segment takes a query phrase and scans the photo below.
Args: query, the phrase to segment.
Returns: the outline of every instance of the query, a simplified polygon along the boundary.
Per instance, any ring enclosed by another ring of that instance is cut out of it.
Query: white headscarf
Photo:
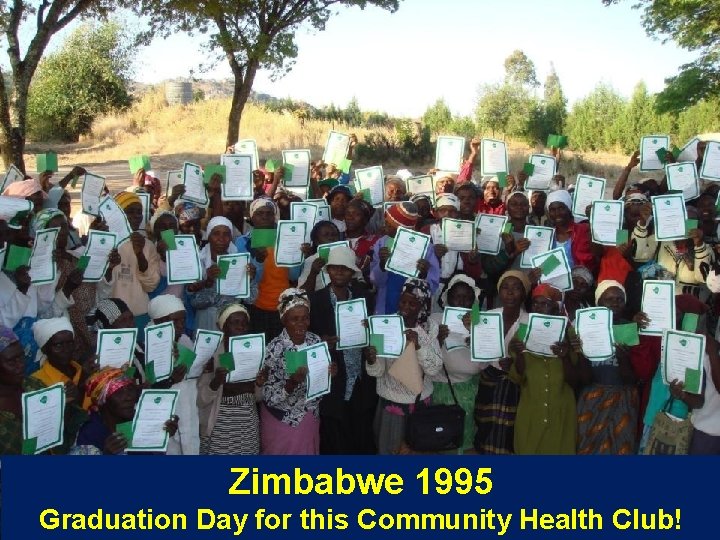
[[[626,298],[626,292],[624,286],[616,280],[602,280],[598,285],[595,292],[595,300],[597,305],[601,297],[604,292],[613,287],[619,288],[622,292],[624,297]]]
[[[40,319],[35,322],[32,327],[34,339],[38,346],[36,361],[41,365],[45,358],[45,354],[41,350],[53,336],[58,333],[64,331],[68,331],[74,334],[73,328],[69,320],[65,317],[58,317],[60,318]]]
[[[546,211],[552,203],[557,202],[562,202],[570,211],[572,208],[572,197],[568,191],[564,190],[556,190],[548,193],[546,203]]]
[[[209,221],[206,229],[205,238],[209,239],[211,233],[214,228],[220,226],[224,226],[228,228],[232,235],[233,225],[227,218],[220,216],[216,216]],[[211,267],[214,263],[212,259],[210,243],[209,242],[200,250],[200,260],[204,270],[206,270]],[[238,251],[231,239],[230,245],[229,243],[227,254],[234,254]]]
[[[173,295],[166,294],[157,296],[150,301],[148,307],[148,316],[154,321],[180,311],[185,311],[185,307],[182,301]]]

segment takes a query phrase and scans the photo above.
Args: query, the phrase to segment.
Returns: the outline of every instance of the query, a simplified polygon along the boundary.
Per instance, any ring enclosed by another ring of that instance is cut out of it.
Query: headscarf
[[[345,185],[336,185],[331,189],[326,196],[327,203],[330,203],[336,195],[341,194],[346,195],[351,200],[353,196],[350,189]]]
[[[514,278],[518,279],[521,283],[525,292],[526,297],[530,292],[531,288],[531,284],[528,277],[524,272],[517,270],[509,270],[502,274],[498,281],[497,286],[498,292],[502,284],[505,279],[510,278]]]
[[[177,216],[173,213],[164,209],[163,211],[158,211],[154,213],[150,221],[150,230],[154,232],[156,222],[163,216],[168,216],[172,218],[175,222],[179,224]]]
[[[400,295],[407,293],[413,295],[420,303],[421,307],[418,316],[417,324],[424,324],[427,320],[430,313],[431,305],[431,298],[432,294],[427,281],[417,278],[409,278],[403,285]]]
[[[138,204],[142,205],[141,200],[137,194],[133,192],[124,191],[115,195],[114,199],[118,205],[122,210],[126,210],[130,205],[134,204]]]
[[[396,227],[401,227],[414,228],[419,218],[417,207],[414,203],[407,201],[403,201],[389,206],[385,213],[385,218],[390,220]]]
[[[572,197],[567,190],[556,190],[548,193],[546,201],[546,210],[548,210],[551,204],[555,202],[559,202],[563,204],[570,210],[572,207]]]
[[[213,229],[220,226],[226,226],[232,234],[233,226],[232,222],[228,219],[222,216],[215,216],[208,222],[206,227],[205,238],[209,238],[211,233]]]
[[[63,187],[59,186],[54,186],[49,190],[47,199],[43,203],[43,208],[45,209],[58,208],[59,203],[63,196],[65,195],[66,191]]]
[[[560,303],[562,300],[562,294],[559,290],[552,286],[547,284],[540,284],[534,288],[532,292],[532,298],[541,297],[547,298],[553,301]]]
[[[310,310],[310,303],[308,295],[305,290],[296,288],[288,288],[280,294],[279,298],[278,309],[281,319],[287,311],[298,306],[303,306]]]
[[[499,180],[497,176],[498,175],[487,175],[489,176],[484,176],[481,181],[480,186],[481,190],[484,190],[487,186],[488,183],[493,182],[498,184],[499,187]]]
[[[94,373],[87,379],[85,387],[85,395],[90,401],[92,410],[97,410],[104,405],[111,396],[121,389],[135,384],[134,380],[126,376],[122,369],[110,367],[105,367]]]
[[[233,225],[227,218],[220,216],[216,216],[209,221],[204,236],[208,240],[213,229],[219,226],[226,226],[232,234],[233,229]],[[209,241],[200,251],[200,260],[203,267],[206,270],[216,263],[213,261],[211,247]],[[235,244],[231,241],[228,246],[227,254],[235,254],[238,250]]]
[[[463,283],[470,287],[473,291],[473,295],[475,300],[479,298],[481,291],[476,285],[475,280],[466,274],[457,274],[452,277],[443,291],[440,298],[442,306],[448,306],[448,297],[450,292],[455,285],[459,283]]]
[[[243,304],[235,302],[228,304],[221,309],[218,314],[217,325],[222,332],[225,324],[231,315],[235,313],[243,313],[249,320],[250,316],[248,311]]]
[[[581,265],[573,267],[571,273],[571,277],[577,277],[581,278],[591,287],[594,283],[594,278],[592,274],[589,269]]]
[[[273,200],[267,197],[260,197],[253,200],[250,205],[249,214],[251,218],[254,213],[259,209],[266,207],[268,207],[272,209],[274,213],[277,213],[277,207]]]
[[[435,208],[439,208],[443,206],[452,206],[459,211],[460,207],[460,203],[458,198],[456,195],[449,193],[444,193],[436,197]]]
[[[173,295],[167,294],[157,296],[151,300],[148,305],[148,316],[154,321],[168,316],[177,312],[185,312],[185,307],[182,301]]]
[[[49,222],[56,217],[61,217],[66,221],[68,220],[63,212],[55,208],[56,209],[44,209],[33,216],[30,227],[30,233],[34,238],[38,232],[46,229]]]
[[[188,201],[184,201],[174,206],[174,210],[178,220],[179,224],[183,224],[192,221],[200,220],[202,216],[202,209],[194,203]]]
[[[610,288],[615,287],[619,288],[622,292],[624,297],[626,298],[626,292],[624,286],[616,280],[602,280],[598,285],[595,292],[595,303],[598,304],[602,294]]]
[[[58,333],[64,331],[68,331],[74,334],[73,328],[69,320],[65,317],[57,317],[59,318],[39,319],[34,323],[32,328],[34,338],[39,348],[42,349],[53,336]]]
[[[19,339],[16,335],[10,328],[0,325],[0,354],[11,345],[14,343],[19,341]]]
[[[29,197],[39,192],[42,193],[43,199],[47,199],[48,195],[42,189],[41,185],[35,179],[29,179],[27,180],[14,182],[5,188],[2,194],[8,196],[22,198]]]
[[[97,329],[107,329],[112,327],[112,326],[124,312],[129,311],[129,308],[125,302],[118,298],[108,298],[100,300],[97,304],[93,314],[94,324]]]
[[[418,201],[423,199],[427,200],[430,204],[432,207],[432,203],[431,196],[425,193],[421,194],[416,194],[411,196],[409,200],[411,202],[416,204],[417,202]]]

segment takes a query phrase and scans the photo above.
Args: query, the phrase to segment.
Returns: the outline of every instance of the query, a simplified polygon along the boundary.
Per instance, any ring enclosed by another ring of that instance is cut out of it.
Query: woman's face
[[[531,205],[533,212],[538,215],[543,215],[545,212],[545,205],[547,198],[547,193],[540,191],[534,191],[531,196]]]
[[[66,218],[58,215],[50,220],[47,225],[47,228],[59,228],[59,230],[56,241],[56,248],[62,250],[66,249],[68,241],[69,230]]]
[[[327,265],[326,268],[328,272],[332,285],[338,288],[344,288],[348,286],[354,273],[352,269],[346,267],[341,265]]]
[[[135,328],[135,322],[133,313],[129,310],[125,310],[121,314],[111,326],[112,329],[128,329]]]
[[[208,239],[212,252],[216,254],[226,254],[232,239],[232,232],[227,226],[219,225],[213,228],[209,235]]]
[[[325,244],[339,241],[339,234],[338,229],[334,226],[328,224],[319,228],[317,231],[317,245]]]
[[[42,349],[49,359],[60,364],[69,364],[75,351],[75,343],[73,333],[69,331],[66,330],[55,333],[48,341]]]
[[[249,331],[249,320],[245,313],[239,312],[235,312],[228,317],[223,327],[223,331],[227,337],[234,337],[247,334]]]
[[[702,222],[714,222],[717,214],[714,200],[710,197],[704,196],[697,201],[697,210],[699,218]]]
[[[143,217],[143,208],[141,203],[131,203],[128,207],[124,209],[126,215],[129,223],[132,230],[135,231],[139,230]]]
[[[525,290],[520,280],[514,277],[508,277],[502,281],[498,292],[501,304],[503,308],[519,308],[523,303],[525,299]]]
[[[162,232],[166,230],[173,230],[173,232],[177,234],[178,231],[177,220],[169,215],[165,214],[156,220],[153,231],[153,233],[156,239],[160,239]]]
[[[531,310],[533,313],[537,313],[545,315],[557,315],[559,311],[559,307],[556,301],[553,300],[544,296],[537,296],[532,298],[531,306]]]
[[[585,296],[590,291],[590,287],[586,280],[579,276],[572,276],[573,290],[577,292],[581,296]]]
[[[405,199],[406,191],[405,186],[400,183],[401,182],[393,181],[386,184],[385,193],[386,201],[402,201]]]
[[[17,340],[4,349],[0,355],[0,383],[9,385],[18,386],[22,384],[24,377],[24,350]]]
[[[200,236],[200,219],[192,220],[183,221],[179,223],[179,230],[182,234],[193,235],[197,238],[201,237]]]
[[[477,202],[477,197],[476,193],[473,188],[469,188],[459,189],[456,193],[460,203],[460,213],[464,215],[472,215],[475,213]]]
[[[475,301],[473,289],[468,284],[460,282],[454,285],[450,290],[448,294],[448,305],[451,307],[456,307],[470,309]]]
[[[293,342],[298,343],[304,342],[306,334],[310,324],[309,308],[302,306],[297,306],[286,311],[282,318],[282,323],[288,334]]]
[[[614,317],[621,317],[625,308],[625,296],[621,289],[617,287],[609,287],[600,297],[597,304],[601,307],[605,307],[611,310]]]
[[[257,228],[270,228],[274,227],[275,223],[275,213],[273,209],[269,206],[264,206],[259,208],[253,213],[252,218],[253,226]]]
[[[347,229],[352,231],[363,230],[367,224],[367,220],[365,218],[365,214],[361,210],[354,206],[350,205],[346,209],[344,217]]]
[[[507,212],[511,219],[522,220],[526,219],[529,213],[529,203],[526,197],[517,195],[509,198],[507,202]]]
[[[500,192],[499,183],[492,181],[488,181],[485,186],[483,192],[484,201],[489,203],[495,201],[499,199]]]
[[[347,206],[351,199],[345,194],[338,191],[333,197],[330,203],[331,213],[333,218],[340,220],[344,219],[347,211]]]
[[[139,389],[136,384],[126,386],[115,392],[108,398],[103,407],[107,409],[110,413],[118,419],[124,421],[129,421],[133,419],[135,411],[135,407],[140,395]]]
[[[405,292],[401,295],[399,300],[398,311],[405,321],[405,324],[414,326],[422,306],[421,302],[413,294]]]
[[[555,226],[561,226],[566,225],[570,222],[572,218],[570,210],[564,203],[558,202],[554,202],[548,206],[548,214],[551,224]]]
[[[422,218],[429,218],[431,211],[431,207],[430,202],[426,199],[422,198],[415,201],[417,207],[418,215]]]

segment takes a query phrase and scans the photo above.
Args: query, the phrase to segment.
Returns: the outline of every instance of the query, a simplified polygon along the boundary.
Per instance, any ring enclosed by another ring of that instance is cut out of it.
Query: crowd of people
[[[385,205],[373,206],[351,186],[350,176],[331,164],[312,162],[308,199],[325,199],[330,219],[317,221],[303,247],[304,263],[290,268],[276,264],[274,247],[254,247],[252,230],[275,229],[279,220],[290,220],[290,203],[303,199],[283,185],[283,167],[253,171],[253,201],[223,201],[220,176],[208,180],[206,207],[183,199],[183,184],[165,192],[153,173],[139,168],[127,190],[113,195],[133,233],[109,255],[106,273],[99,282],[85,282],[78,261],[84,254],[89,230],[109,230],[102,218],[71,210],[70,182],[87,172],[78,166],[56,184],[49,172],[10,184],[1,195],[31,201],[33,211],[0,219],[0,245],[29,247],[40,230],[59,228],[54,255],[58,275],[52,283],[33,284],[27,265],[0,272],[0,454],[21,454],[23,442],[22,394],[58,383],[65,384],[64,442],[48,454],[123,454],[130,441],[116,427],[132,419],[141,391],[149,387],[178,390],[176,414],[164,425],[170,436],[166,454],[392,454],[413,452],[404,439],[409,416],[422,404],[459,404],[466,413],[460,453],[503,454],[632,454],[644,451],[656,414],[666,409],[678,420],[690,418],[693,426],[689,454],[720,454],[720,360],[716,338],[719,313],[717,199],[720,183],[707,181],[699,197],[687,202],[687,216],[699,221],[684,240],[656,242],[650,198],[668,192],[663,176],[629,185],[628,177],[640,160],[635,152],[615,184],[610,199],[623,201],[627,241],[615,246],[594,244],[589,220],[572,215],[572,187],[557,173],[549,190],[527,192],[525,170],[502,178],[479,175],[478,140],[473,140],[458,174],[435,176],[435,195],[409,193],[407,181],[414,173],[403,170],[385,180]],[[696,332],[707,337],[701,393],[688,393],[680,380],[665,381],[661,375],[661,335],[640,335],[638,345],[614,344],[612,357],[598,362],[587,359],[573,324],[577,310],[593,306],[609,308],[614,324],[635,323],[642,330],[654,316],[641,310],[642,283],[649,278],[675,281],[677,328],[685,313],[698,314]],[[364,298],[370,315],[400,315],[422,376],[419,394],[393,375],[394,358],[384,357],[376,346],[339,349],[335,313],[337,302]],[[221,343],[198,377],[190,379],[187,367],[179,362],[161,382],[147,377],[142,330],[149,324],[173,323],[176,344],[191,349],[198,329],[223,332]],[[448,349],[449,328],[442,321],[445,307],[474,309],[502,316],[507,357],[488,362],[472,361],[469,345]],[[453,251],[443,244],[442,219],[475,220],[480,213],[507,217],[513,228],[502,234],[499,254]],[[543,282],[541,268],[521,268],[520,259],[531,244],[524,231],[531,224],[554,229],[553,248],[562,247],[571,268],[572,289],[563,291]],[[228,368],[221,360],[232,338],[253,333],[265,335],[265,360],[254,381],[228,383]],[[202,275],[197,283],[167,283],[167,231],[196,236]],[[324,341],[330,350],[330,393],[308,398],[306,365],[290,371],[286,354]],[[521,332],[531,313],[566,316],[571,325],[550,356],[527,351]],[[99,366],[96,341],[99,329],[139,329],[132,370]],[[403,228],[425,233],[432,239],[412,278],[386,268],[396,233]],[[218,293],[219,256],[247,252],[250,293],[242,299]],[[143,205],[138,193],[150,194],[151,218],[143,228]],[[322,245],[348,240],[321,258]],[[705,143],[699,142],[697,164],[702,164]]]

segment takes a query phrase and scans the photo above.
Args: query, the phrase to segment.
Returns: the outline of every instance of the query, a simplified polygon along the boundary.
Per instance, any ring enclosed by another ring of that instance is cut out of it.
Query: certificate
[[[186,374],[186,379],[195,379],[200,377],[203,372],[205,367],[215,353],[223,337],[223,332],[209,330],[199,329],[196,333],[193,351],[196,355],[192,365]]]
[[[551,250],[553,245],[555,232],[554,228],[529,225],[525,226],[524,236],[530,243],[528,249],[522,252],[520,264],[520,268],[533,268],[532,259],[535,257]]]
[[[538,255],[532,258],[532,268],[542,268],[546,260],[554,258],[558,264],[552,264],[553,268],[546,273],[541,275],[540,283],[548,284],[563,292],[573,288],[571,273],[571,269],[564,249],[560,247]]]
[[[503,216],[487,214],[478,214],[476,221],[476,227],[477,231],[476,238],[476,242],[477,250],[482,253],[497,255],[500,251],[503,244],[501,236],[504,228],[509,218],[508,216]]]
[[[316,222],[323,221],[330,221],[332,220],[330,207],[326,204],[316,204],[317,208],[318,208]]]
[[[369,317],[368,322],[371,335],[383,335],[383,350],[377,350],[377,355],[387,358],[399,358],[404,350],[406,344],[405,327],[403,318],[399,315],[381,315]]]
[[[339,167],[346,158],[350,142],[350,138],[348,135],[335,131],[330,131],[325,146],[322,161],[327,164],[334,164]]]
[[[150,219],[151,203],[151,197],[149,193],[137,192],[136,194],[139,198],[141,202],[142,210],[142,220],[138,230],[141,231],[145,231]]]
[[[371,203],[374,207],[383,203],[385,194],[384,175],[382,166],[375,166],[367,168],[354,170],[356,179],[355,183],[357,191],[361,191],[365,189],[369,190],[371,198]]]
[[[550,348],[558,342],[563,342],[568,321],[567,317],[561,316],[552,316],[535,313],[529,314],[527,333],[525,339],[525,346],[528,351],[545,356],[555,356]]]
[[[600,307],[581,309],[577,310],[575,324],[578,335],[582,341],[582,350],[585,357],[591,361],[603,361],[612,357],[614,353],[614,339],[612,331],[612,313],[609,309]]]
[[[702,394],[703,364],[705,352],[705,336],[689,332],[684,332],[672,330],[663,331],[662,343],[662,377],[665,384],[669,384],[675,380],[684,383],[684,391],[694,394]]]
[[[656,153],[658,150],[663,149],[669,150],[670,146],[670,138],[665,135],[652,135],[642,137],[640,143],[640,172],[662,170],[664,165],[660,160]]]
[[[232,354],[235,367],[228,375],[227,382],[244,382],[255,381],[258,374],[263,364],[265,353],[265,334],[250,334],[248,335],[231,337],[229,341],[229,349]]]
[[[252,161],[252,157],[248,155],[242,155],[232,154],[232,155],[221,155],[221,164],[226,167],[226,176],[224,181],[221,186],[221,196],[222,200],[252,201],[254,196],[254,191]]]
[[[655,224],[655,234],[657,242],[664,241],[686,239],[686,225],[687,213],[683,194],[678,193],[651,197],[653,213],[653,220]]]
[[[106,196],[101,202],[101,216],[107,225],[109,232],[116,233],[116,246],[120,245],[129,238],[133,231],[131,229],[125,213],[111,196]]]
[[[98,282],[102,280],[106,272],[109,263],[108,258],[110,253],[115,247],[117,238],[116,234],[95,230],[89,230],[88,235],[87,245],[84,256],[89,257],[88,263],[83,275],[83,282]]]
[[[96,348],[96,353],[99,359],[99,367],[107,367],[120,368],[132,362],[135,356],[135,351],[138,331],[135,327],[131,329],[99,329],[98,334]]]
[[[624,216],[624,205],[623,201],[608,201],[602,200],[592,202],[592,209],[590,221],[592,237],[592,241],[598,244],[612,246],[617,245],[617,232],[622,228]]]
[[[237,298],[248,298],[250,295],[250,280],[246,265],[250,264],[250,253],[237,253],[239,254],[221,255],[217,257],[217,264],[222,268],[227,265],[227,270],[224,277],[216,278],[216,292],[221,295],[230,296]]]
[[[58,383],[51,386],[35,391],[23,393],[21,401],[22,407],[23,430],[22,435],[24,440],[35,439],[34,455],[63,444],[65,400],[65,389],[63,383]]]
[[[587,219],[586,209],[595,201],[604,199],[604,195],[606,183],[605,179],[580,174],[577,178],[572,201],[572,212],[575,217],[582,220]]]
[[[326,343],[322,342],[303,349],[307,354],[307,364],[308,372],[306,376],[306,386],[307,390],[306,397],[309,400],[330,393],[331,377],[329,370],[331,361],[330,354]]]
[[[299,265],[303,263],[304,256],[301,250],[302,243],[305,243],[307,225],[303,222],[284,220],[278,221],[275,251],[275,262],[278,267],[290,267]]]
[[[481,175],[494,175],[499,172],[509,172],[507,148],[505,142],[499,140],[489,139],[481,139]]]
[[[443,243],[449,251],[468,252],[473,250],[475,246],[475,223],[472,221],[460,220],[449,218],[443,218],[442,223],[442,235]]]
[[[366,302],[364,298],[337,302],[335,308],[335,321],[338,339],[337,350],[343,350],[364,347],[368,345],[369,334],[364,322],[368,318]]]
[[[304,150],[283,150],[282,153],[283,164],[293,166],[291,178],[283,182],[286,187],[298,187],[305,188],[309,185],[310,175],[310,170],[311,154],[310,150],[302,149]]]
[[[416,277],[418,274],[417,264],[419,260],[424,258],[430,243],[430,236],[402,227],[398,227],[389,258],[386,263],[386,270],[408,277]]]
[[[145,365],[152,364],[155,376],[155,381],[161,381],[170,377],[173,369],[174,352],[175,348],[174,324],[170,320],[169,322],[148,326],[144,329],[145,335]]]
[[[460,171],[463,160],[465,147],[465,140],[463,137],[445,136],[438,136],[436,144],[436,152],[435,169],[457,173],[461,172]]]
[[[180,168],[180,170],[172,170],[167,172],[166,180],[165,197],[169,197],[174,187],[178,185],[183,184],[183,172]]]
[[[453,307],[445,307],[443,313],[442,324],[448,326],[449,334],[445,341],[445,348],[449,351],[460,348],[467,348],[466,339],[470,334],[463,324],[463,317],[472,310]]]
[[[59,228],[43,229],[37,232],[31,253],[29,275],[30,275],[32,284],[40,284],[54,282],[57,274],[57,269],[53,253],[55,249]]]
[[[185,186],[185,192],[182,199],[197,203],[202,206],[208,204],[208,199],[201,166],[186,161],[183,166],[183,183]]]
[[[166,251],[167,275],[168,285],[177,284],[195,283],[202,279],[202,273],[198,250],[195,235],[177,235],[175,238],[176,249]]]
[[[13,164],[11,164],[8,170],[5,174],[0,185],[0,194],[11,184],[17,181],[22,181],[25,177],[23,173]]]
[[[700,175],[703,179],[720,181],[720,142],[710,141],[706,145]]]
[[[700,142],[698,138],[694,137],[683,146],[676,160],[677,162],[686,161],[690,161],[695,162],[697,159],[697,143]]]
[[[433,206],[435,203],[435,194],[434,181],[433,176],[427,175],[408,178],[406,181],[407,191],[414,195],[424,194],[430,196]]]
[[[33,208],[33,203],[23,198],[20,198],[0,195],[0,219],[6,222],[10,228],[17,229],[21,227],[16,223],[18,214],[26,215],[32,212]]]
[[[525,183],[525,190],[536,190],[545,191],[549,190],[553,178],[556,170],[556,159],[552,156],[540,154],[532,154],[529,161],[534,167],[533,174],[529,176]]]
[[[475,362],[487,362],[496,361],[507,356],[505,345],[505,338],[504,325],[502,313],[484,312],[480,312],[480,318],[478,323],[471,326],[471,360]]]
[[[675,282],[668,280],[644,280],[641,303],[641,311],[645,313],[651,321],[645,329],[639,329],[639,334],[650,335],[661,335],[664,329],[675,329]]]
[[[234,146],[234,155],[248,155],[252,158],[251,165],[251,170],[254,171],[259,169],[259,159],[256,141],[252,139],[245,139],[237,142]]]
[[[144,389],[140,395],[133,420],[133,433],[132,440],[126,451],[130,452],[137,451],[150,451],[163,452],[167,450],[169,434],[165,429],[165,424],[175,412],[178,395],[178,390],[164,390]]]
[[[685,201],[696,199],[700,194],[699,178],[695,162],[680,162],[666,165],[665,168],[668,190],[675,191],[681,191]]]
[[[316,204],[304,202],[290,202],[290,220],[298,222],[302,222],[306,224],[305,243],[310,244],[312,241],[310,237],[311,232],[317,220],[318,208]]]
[[[103,194],[105,186],[105,177],[95,175],[90,173],[85,173],[81,190],[81,206],[84,213],[96,216],[99,215],[100,208],[100,200]]]

